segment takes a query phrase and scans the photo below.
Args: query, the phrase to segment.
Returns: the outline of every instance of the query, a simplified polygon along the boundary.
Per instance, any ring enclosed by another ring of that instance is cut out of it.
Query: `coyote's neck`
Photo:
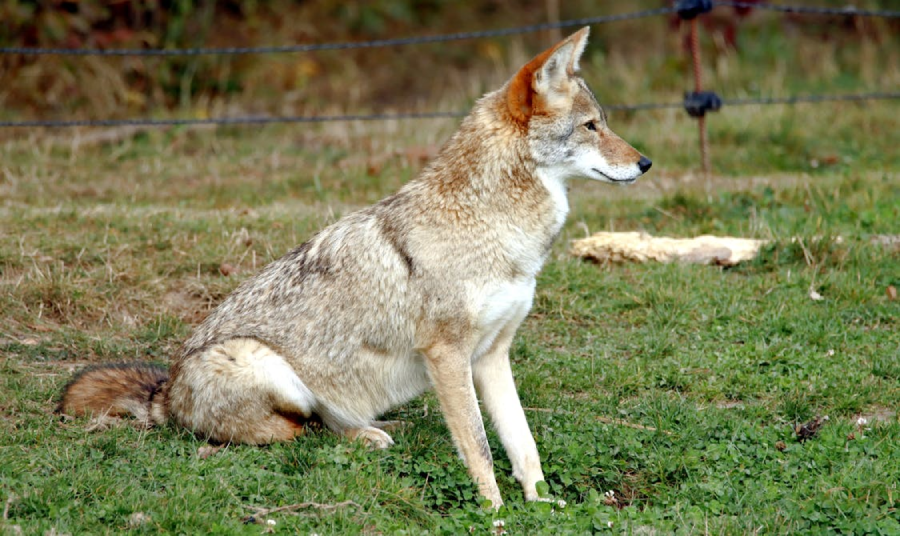
[[[525,129],[505,119],[492,108],[487,96],[466,119],[438,156],[408,189],[425,195],[419,196],[421,214],[431,225],[459,230],[481,238],[467,246],[485,256],[497,255],[514,267],[512,272],[533,275],[539,270],[564,222],[568,211],[565,180],[536,165],[530,153]]]
[[[434,161],[418,179],[427,184],[432,192],[440,197],[443,206],[474,210],[483,209],[492,217],[497,217],[497,213],[522,214],[532,220],[541,219],[542,213],[549,210],[556,215],[559,197],[537,173],[537,168],[529,152],[524,130],[494,111],[488,96],[482,101],[465,120]],[[569,208],[565,202],[564,211]],[[561,191],[565,193],[564,184]]]

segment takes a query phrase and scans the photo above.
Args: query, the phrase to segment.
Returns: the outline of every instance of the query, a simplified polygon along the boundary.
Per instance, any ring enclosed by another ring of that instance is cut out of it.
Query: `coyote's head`
[[[589,28],[585,27],[532,60],[517,73],[508,84],[506,90],[507,105],[512,118],[526,129],[530,152],[538,166],[559,179],[585,178],[623,184],[632,183],[652,166],[651,160],[644,156],[608,128],[606,115],[582,78],[578,75],[579,61],[587,42]]]

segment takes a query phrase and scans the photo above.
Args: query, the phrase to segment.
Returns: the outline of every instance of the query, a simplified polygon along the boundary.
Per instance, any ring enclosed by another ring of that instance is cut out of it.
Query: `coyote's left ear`
[[[514,119],[522,123],[527,122],[537,109],[552,108],[557,101],[568,96],[567,87],[569,79],[579,70],[579,61],[587,43],[589,27],[585,27],[534,58],[520,70],[511,81],[508,88],[507,99],[508,108]]]

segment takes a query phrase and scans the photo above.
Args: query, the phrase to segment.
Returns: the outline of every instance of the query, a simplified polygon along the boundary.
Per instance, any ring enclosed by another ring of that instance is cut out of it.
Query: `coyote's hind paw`
[[[87,432],[100,432],[105,431],[111,428],[119,426],[123,423],[122,419],[116,416],[102,415],[92,417],[85,429]]]
[[[388,421],[372,421],[371,426],[386,432],[392,432],[408,425],[409,423],[405,421],[395,420]]]
[[[394,442],[390,435],[381,429],[369,426],[362,428],[350,429],[343,431],[344,435],[350,439],[357,439],[362,441],[370,447],[380,449],[384,449],[392,446]]]

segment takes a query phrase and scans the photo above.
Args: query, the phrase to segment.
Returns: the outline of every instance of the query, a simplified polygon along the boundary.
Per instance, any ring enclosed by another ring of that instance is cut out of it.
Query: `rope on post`
[[[699,95],[702,91],[702,65],[700,57],[699,33],[697,21],[697,17],[712,10],[713,4],[711,0],[678,0],[675,5],[676,11],[681,19],[690,21],[690,44],[694,83],[694,94]],[[685,100],[685,107],[689,114],[697,119],[698,123],[700,153],[703,173],[707,175],[710,171],[710,160],[708,148],[708,140],[705,117],[705,110],[714,108],[695,107],[689,108],[688,103],[689,99],[686,93]],[[721,101],[717,96],[718,104],[721,107]]]

